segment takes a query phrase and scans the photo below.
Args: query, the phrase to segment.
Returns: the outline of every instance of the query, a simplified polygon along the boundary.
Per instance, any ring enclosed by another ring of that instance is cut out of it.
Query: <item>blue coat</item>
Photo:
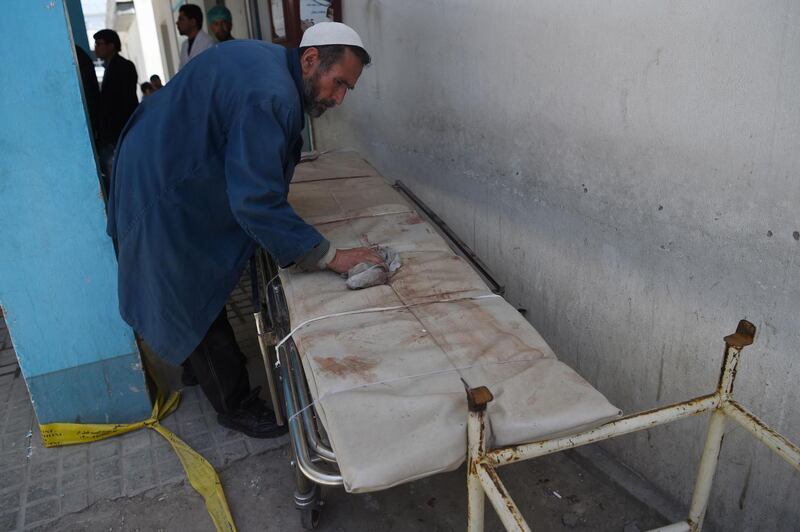
[[[256,41],[232,41],[211,48],[190,62],[163,88],[144,100],[123,130],[116,157],[108,201],[108,233],[118,244],[120,314],[162,358],[174,364],[182,362],[196,347],[224,305],[257,244],[263,246],[282,266],[326,252],[330,243],[295,213],[287,201],[289,186],[302,146],[301,131],[303,127],[302,82],[298,51]]]

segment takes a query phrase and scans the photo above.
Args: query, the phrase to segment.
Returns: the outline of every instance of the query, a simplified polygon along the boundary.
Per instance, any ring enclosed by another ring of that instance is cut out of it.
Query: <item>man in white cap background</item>
[[[357,32],[342,23],[317,23],[305,33],[299,49],[288,50],[280,46],[257,41],[235,40],[210,49],[188,63],[165,87],[146,99],[132,116],[121,135],[108,201],[108,231],[118,249],[120,314],[162,359],[176,366],[187,361],[223,425],[254,437],[275,437],[285,431],[250,386],[244,359],[226,317],[225,303],[257,245],[265,248],[282,268],[294,264],[305,270],[326,269],[341,273],[362,262],[382,263],[382,259],[369,248],[338,249],[297,215],[287,201],[290,182],[301,152],[304,111],[315,117],[343,101],[348,90],[352,90],[370,59]],[[331,276],[331,282],[342,282],[338,276]]]

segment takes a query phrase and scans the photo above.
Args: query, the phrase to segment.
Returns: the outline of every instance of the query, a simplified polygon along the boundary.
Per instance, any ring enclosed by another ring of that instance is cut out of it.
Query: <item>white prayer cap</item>
[[[345,24],[337,22],[323,22],[315,24],[307,29],[304,33],[300,44],[300,48],[315,46],[334,45],[347,45],[359,47],[365,49],[362,40],[355,30]]]

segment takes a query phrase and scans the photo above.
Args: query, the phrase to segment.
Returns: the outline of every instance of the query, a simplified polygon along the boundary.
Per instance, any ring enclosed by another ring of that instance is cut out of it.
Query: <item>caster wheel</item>
[[[317,508],[311,509],[305,509],[301,510],[301,525],[304,529],[309,530],[316,530],[319,525],[321,513],[321,510]]]

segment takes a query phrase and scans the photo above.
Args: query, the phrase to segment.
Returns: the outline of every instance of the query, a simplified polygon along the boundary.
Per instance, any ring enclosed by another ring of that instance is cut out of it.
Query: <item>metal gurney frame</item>
[[[265,250],[258,248],[252,268],[254,314],[262,359],[265,366],[268,385],[277,420],[280,425],[288,424],[293,456],[292,464],[296,478],[295,505],[301,512],[301,522],[304,528],[315,529],[318,525],[323,502],[320,497],[320,486],[342,486],[343,480],[336,467],[336,456],[329,443],[322,424],[317,421],[297,349],[291,338],[275,350],[277,340],[288,335],[291,329],[285,298],[278,277],[278,267]],[[407,199],[434,224],[455,251],[469,262],[495,294],[502,295],[505,288],[498,283],[488,268],[470,248],[426,205],[398,180],[392,187]]]
[[[261,352],[266,374],[269,391],[278,424],[283,425],[288,423],[293,457],[291,464],[295,472],[296,489],[294,493],[295,505],[301,512],[301,525],[307,529],[315,529],[318,525],[322,504],[319,486],[340,486],[344,482],[335,467],[336,459],[320,423],[315,420],[313,409],[309,408],[310,398],[294,341],[290,339],[276,350],[277,338],[285,336],[290,330],[289,318],[281,286],[278,282],[278,267],[263,249],[258,248],[255,256],[257,272],[253,272],[254,287],[255,319]]]
[[[708,411],[713,411],[688,520],[666,526],[661,530],[700,530],[711,487],[726,416],[736,420],[793,465],[800,470],[800,450],[782,436],[776,433],[731,399],[736,364],[741,349],[753,341],[755,326],[743,320],[734,335],[726,337],[726,352],[719,384],[715,393],[673,405],[617,419],[593,429],[566,436],[486,450],[486,405],[493,397],[486,387],[467,389],[469,409],[467,428],[468,468],[468,528],[473,531],[483,530],[484,494],[488,496],[508,530],[530,530],[494,470],[498,466],[555,452],[634,432]],[[336,486],[344,484],[336,464],[336,458],[322,424],[318,421],[294,341],[290,338],[275,350],[276,340],[287,336],[291,330],[287,305],[275,263],[260,249],[257,255],[258,283],[262,289],[256,298],[256,322],[272,400],[280,424],[288,422],[296,481],[295,504],[301,511],[301,522],[305,528],[317,528],[321,511],[320,486]],[[471,250],[453,235],[439,218],[401,184],[394,186],[446,236],[454,250],[469,261],[497,294],[503,290]]]

